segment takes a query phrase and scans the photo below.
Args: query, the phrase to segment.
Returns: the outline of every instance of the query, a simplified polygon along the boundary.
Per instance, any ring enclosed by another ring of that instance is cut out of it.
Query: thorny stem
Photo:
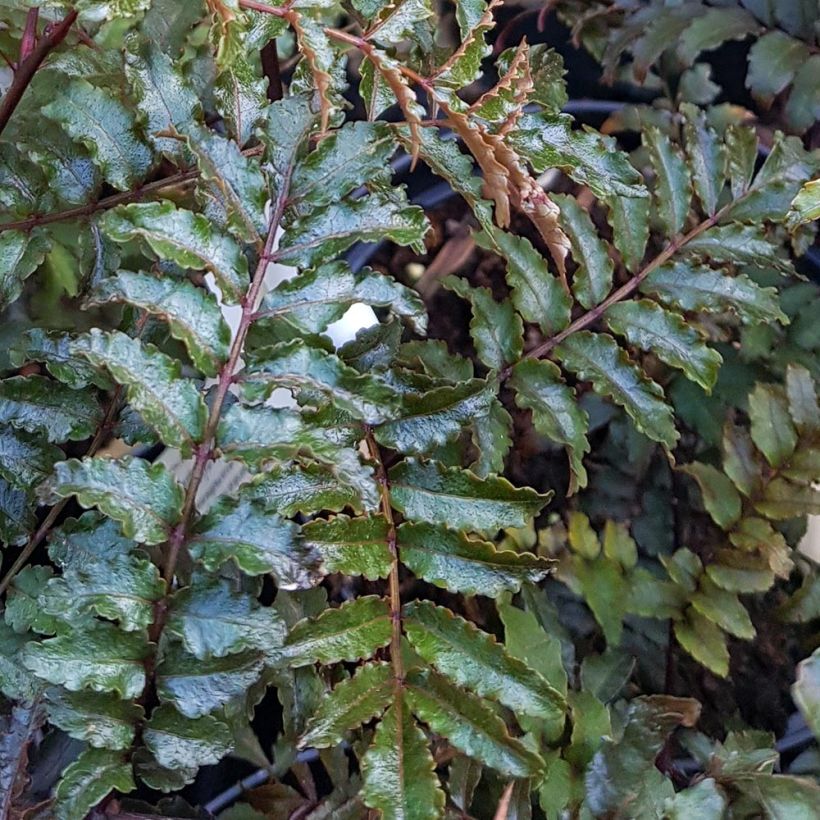
[[[18,65],[12,83],[0,103],[0,134],[4,130],[37,71],[50,52],[64,40],[78,16],[78,12],[72,8],[61,22],[47,27],[42,37],[34,44],[32,49]],[[29,32],[32,19],[36,28],[36,19],[30,14],[28,18],[21,48],[21,54],[26,51],[27,43],[33,36],[33,32]]]
[[[365,440],[370,459],[375,463],[377,481],[381,498],[382,513],[388,525],[387,539],[392,561],[389,576],[389,596],[392,630],[390,653],[396,691],[398,696],[404,682],[404,671],[401,647],[402,628],[401,621],[401,605],[397,533],[390,496],[390,486],[380,449],[373,434],[372,429],[368,425]]]
[[[538,359],[545,356],[568,337],[594,323],[612,306],[633,294],[650,273],[671,259],[678,251],[692,240],[716,224],[722,216],[725,208],[700,223],[686,234],[673,240],[639,272],[600,303],[579,317],[561,331],[526,353],[522,359]],[[512,372],[514,365],[509,365],[500,372],[501,381],[506,380]]]
[[[197,180],[200,175],[199,169],[189,169],[146,184],[133,190],[115,194],[105,198],[66,210],[42,215],[36,215],[12,222],[0,223],[0,232],[11,230],[30,230],[39,226],[90,216],[98,212],[110,209],[120,205],[138,201],[166,188],[184,184]],[[244,157],[259,156],[264,149],[261,145],[242,151]]]

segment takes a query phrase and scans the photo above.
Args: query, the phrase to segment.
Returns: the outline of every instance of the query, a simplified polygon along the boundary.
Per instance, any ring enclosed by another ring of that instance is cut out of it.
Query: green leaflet
[[[792,695],[807,723],[815,734],[820,734],[820,650],[816,650],[810,657],[802,661],[797,667],[796,681],[792,687]]]
[[[481,380],[473,379],[454,386],[443,386],[419,395],[410,394],[403,397],[401,417],[375,428],[375,437],[379,443],[408,454],[424,454],[458,436],[468,422],[481,419],[487,415],[496,392],[496,385]]]
[[[27,541],[29,532],[34,524],[34,507],[27,492],[13,486],[0,476],[0,540],[11,546],[19,546]]]
[[[512,291],[511,296],[512,303],[525,321],[538,324],[545,336],[551,336],[562,330],[569,324],[571,301],[558,280],[550,271],[546,261],[526,238],[495,228],[474,234],[475,241],[482,248],[495,251],[506,260],[506,279]]]
[[[195,586],[183,588],[174,595],[170,603],[166,630],[181,639],[186,649],[198,659],[221,657],[251,649],[256,649],[271,653],[281,646],[285,633],[285,626],[271,607],[261,607],[250,594],[234,592],[227,580],[208,580],[201,578]]]
[[[222,316],[215,298],[204,289],[196,287],[187,280],[153,276],[147,273],[135,273],[127,271],[119,271],[113,276],[102,281],[87,301],[94,306],[116,301],[127,303],[160,317],[167,322],[172,336],[184,342],[192,361],[201,372],[208,376],[216,376],[220,366],[227,360],[231,337],[230,330]]]
[[[559,369],[553,363],[543,360],[525,359],[514,366],[509,382],[515,393],[515,401],[518,406],[532,411],[533,424],[539,433],[566,446],[570,462],[571,475],[569,493],[587,485],[587,474],[583,462],[583,456],[591,450],[587,437],[588,421],[587,414],[579,405],[575,391],[563,382]]]
[[[406,687],[407,697],[411,710],[437,734],[445,738],[454,746],[482,763],[495,769],[507,777],[537,777],[543,770],[543,761],[520,741],[510,736],[503,721],[485,701],[454,685],[445,678],[430,670],[418,671],[409,672]]]
[[[41,265],[50,246],[48,239],[41,233],[35,231],[30,234],[19,231],[8,231],[0,234],[0,310],[16,300],[22,292],[24,281]]]
[[[395,151],[396,143],[387,125],[381,122],[352,122],[344,125],[325,139],[303,160],[295,166],[291,188],[291,201],[295,203],[300,214],[331,204],[368,182],[385,176],[390,158]]]
[[[641,291],[658,296],[665,303],[682,310],[714,313],[729,309],[733,310],[744,323],[751,324],[776,321],[786,323],[789,319],[781,310],[776,288],[762,288],[744,274],[729,275],[705,266],[692,265],[682,262],[676,262],[654,269],[641,284]]]
[[[97,400],[91,393],[74,390],[41,376],[7,378],[0,383],[0,423],[10,424],[16,428],[32,433],[43,433],[50,442],[62,443],[68,440],[79,441],[92,437],[102,421],[102,410]]]
[[[420,208],[410,205],[402,188],[394,188],[390,193],[379,191],[357,200],[345,199],[314,210],[308,216],[297,218],[284,235],[278,254],[279,262],[300,267],[316,267],[333,259],[355,242],[373,242],[388,239],[403,245],[408,245],[423,253],[423,239],[428,227],[424,213]]]
[[[792,266],[789,260],[785,258],[779,248],[767,239],[760,227],[734,224],[713,226],[688,242],[685,248],[686,253],[709,259],[715,262],[726,262],[763,268],[770,266],[787,275],[792,272]]]
[[[409,458],[389,471],[391,497],[397,509],[412,520],[440,523],[451,528],[477,532],[493,532],[505,527],[522,527],[543,508],[550,499],[550,494],[540,494],[529,488],[516,488],[501,476],[482,479],[469,471],[457,468],[447,468],[435,462],[424,462]]]
[[[691,196],[691,181],[686,163],[679,149],[658,128],[650,127],[642,132],[643,144],[648,149],[655,174],[654,204],[667,236],[673,237],[682,230],[690,210]]]
[[[448,678],[480,695],[498,700],[516,713],[545,718],[554,718],[565,710],[565,699],[544,678],[521,661],[510,656],[494,638],[448,610],[426,601],[415,601],[405,606],[405,633],[416,652]]]
[[[172,705],[187,718],[197,718],[210,713],[238,698],[243,697],[258,679],[263,668],[264,658],[261,652],[249,651],[218,658],[214,657],[200,659],[184,651],[176,642],[169,646],[156,670],[156,680],[157,692],[161,700]]]
[[[264,121],[269,108],[269,101],[267,97],[267,80],[258,75],[252,61],[241,56],[218,74],[214,81],[213,92],[217,110],[222,114],[229,134],[240,146],[245,146],[251,139]],[[271,24],[280,24],[283,31],[286,26],[285,21],[270,17]]]
[[[67,621],[80,621],[80,615],[91,612],[105,619],[118,621],[123,631],[136,631],[149,628],[155,617],[154,606],[165,594],[166,589],[157,569],[150,561],[130,556],[112,556],[84,562],[68,564],[61,578],[55,578],[48,582],[40,597],[43,612]]]
[[[361,302],[374,306],[389,307],[393,313],[406,319],[419,334],[426,332],[427,318],[423,302],[415,292],[397,282],[392,278],[366,268],[354,274],[346,263],[337,261],[303,273],[283,282],[265,296],[259,311],[259,317],[284,317],[294,326],[308,333],[317,333],[326,330],[329,324],[338,320],[354,303]]]
[[[194,719],[186,717],[169,705],[163,705],[154,710],[144,730],[143,738],[146,746],[161,766],[170,769],[188,768],[214,764],[231,751],[233,746],[233,739],[228,725],[209,715]]]
[[[749,415],[751,422],[751,437],[757,447],[763,454],[771,465],[776,468],[783,464],[794,452],[798,439],[796,431],[790,417],[788,404],[781,391],[774,387],[758,383],[749,397]]]
[[[28,491],[38,485],[48,477],[54,464],[62,458],[62,453],[59,449],[11,428],[0,426],[0,478],[19,489]]]
[[[725,156],[723,149],[714,131],[707,126],[705,116],[691,104],[683,103],[680,108],[684,118],[683,130],[688,164],[691,171],[693,188],[707,216],[713,215],[717,208],[718,198],[724,186]]]
[[[318,565],[319,557],[309,545],[300,539],[297,526],[274,512],[266,510],[261,504],[246,499],[238,500],[225,499],[220,502],[203,518],[198,522],[188,542],[190,554],[212,572],[220,568],[226,561],[233,560],[242,571],[250,575],[273,574],[280,589],[299,589],[314,586],[320,576]]]
[[[134,739],[136,723],[144,718],[143,708],[133,702],[121,700],[107,693],[81,692],[70,692],[59,689],[50,689],[46,692],[49,721],[75,739],[82,740],[97,748],[124,750],[130,747]]]
[[[82,79],[72,79],[56,100],[43,108],[42,114],[62,126],[73,139],[82,143],[89,151],[105,177],[116,188],[125,192],[134,187],[143,180],[152,163],[151,152],[138,135],[135,121],[129,109],[109,91],[94,86]]]
[[[33,629],[39,633],[52,635],[60,630],[56,619],[43,612],[38,600],[44,587],[53,574],[51,567],[30,565],[19,572],[10,583],[3,615],[6,624],[20,634],[24,634]]]
[[[578,266],[573,276],[572,289],[578,301],[589,310],[605,299],[612,287],[614,265],[607,252],[607,247],[600,237],[588,213],[580,206],[575,198],[567,195],[553,195],[552,199],[560,209],[562,225],[570,238],[573,258]]]
[[[708,464],[694,462],[681,468],[681,470],[692,476],[697,482],[701,490],[704,505],[715,522],[723,529],[728,529],[740,518],[742,505],[741,498],[730,479],[720,471]]]
[[[318,519],[303,526],[302,535],[305,545],[321,554],[325,570],[330,573],[343,573],[347,575],[361,575],[370,580],[386,578],[392,565],[392,558],[388,545],[388,528],[385,519],[381,516],[370,518],[352,518],[340,515],[328,520]]]
[[[656,355],[663,361],[682,370],[689,379],[696,382],[709,393],[714,385],[722,359],[718,352],[706,346],[701,335],[677,314],[666,311],[650,300],[629,300],[612,305],[605,314],[606,325],[615,333],[625,337],[629,343]]]
[[[550,561],[531,554],[497,550],[491,543],[473,540],[460,533],[428,523],[406,523],[399,527],[398,538],[401,560],[414,574],[437,586],[470,595],[482,594],[496,599],[505,589],[516,593],[523,583],[536,583],[544,579],[552,569]]]
[[[514,150],[530,162],[537,172],[541,173],[550,168],[557,167],[564,171],[577,182],[588,186],[594,194],[604,200],[611,196],[644,197],[648,195],[641,182],[640,175],[630,163],[626,154],[613,149],[612,142],[595,131],[572,130],[572,119],[567,115],[550,116],[525,113],[519,118],[517,127],[507,136]]]
[[[608,211],[608,220],[613,232],[612,242],[620,254],[624,264],[630,272],[637,273],[644,258],[650,232],[650,211],[652,204],[649,198],[611,196],[607,201]]]
[[[80,390],[93,384],[106,389],[111,384],[106,376],[93,367],[81,356],[71,352],[73,337],[66,333],[49,332],[39,328],[31,328],[23,333],[9,352],[9,358],[12,365],[19,368],[32,361],[44,363],[49,373],[61,382],[75,390]]]
[[[161,464],[151,465],[140,459],[128,458],[119,459],[88,458],[81,460],[73,459],[56,464],[52,475],[39,491],[44,501],[75,495],[84,507],[98,506],[103,513],[120,522],[125,536],[147,544],[158,544],[166,541],[181,512],[183,497],[182,488]]]
[[[818,402],[817,385],[807,369],[799,365],[789,364],[786,370],[786,390],[791,418],[801,433],[815,434],[820,428],[820,403]]]
[[[126,699],[139,697],[145,684],[144,661],[150,650],[145,634],[136,632],[128,633],[120,631],[112,624],[99,621],[86,621],[77,629],[37,643],[31,642],[23,649],[22,660],[24,666],[36,675],[52,684],[61,685],[73,693],[82,689],[90,689],[96,692],[113,692]]]
[[[341,681],[321,702],[317,710],[311,717],[306,730],[299,741],[300,747],[312,747],[323,748],[341,743],[347,730],[354,729],[380,715],[393,700],[396,691],[390,664],[375,662],[360,667],[352,678]]]
[[[470,331],[479,358],[488,368],[499,370],[518,359],[523,351],[523,324],[520,317],[514,310],[511,301],[497,302],[488,288],[474,288],[464,280],[451,275],[442,280],[442,285],[470,303],[472,310],[472,319],[470,325]]]
[[[309,515],[323,510],[337,512],[349,506],[356,512],[362,512],[365,508],[376,509],[378,501],[373,504],[368,503],[357,489],[338,477],[330,470],[321,465],[314,464],[302,466],[294,462],[270,470],[256,480],[242,487],[241,497],[260,501],[269,511],[278,513],[285,518],[301,512]]]
[[[371,424],[377,424],[397,414],[397,396],[391,388],[376,375],[359,373],[346,365],[335,355],[296,340],[258,351],[242,376],[242,391],[249,401],[257,401],[267,398],[274,388],[286,387],[296,391],[320,391],[331,396],[338,407]]]
[[[65,769],[55,792],[55,801],[52,806],[56,820],[84,820],[90,810],[115,789],[125,795],[136,788],[130,764],[125,752],[90,748],[82,752],[78,758]]]
[[[729,654],[726,644],[726,637],[719,627],[711,621],[690,608],[685,619],[674,622],[674,633],[681,646],[699,662],[721,677],[727,677],[729,669]]]
[[[690,599],[693,609],[729,633],[741,639],[750,640],[755,637],[756,631],[746,610],[738,598],[736,593],[727,591],[720,588],[706,577],[702,577],[699,582],[699,591]]]
[[[133,239],[142,238],[160,258],[169,260],[185,268],[211,271],[226,303],[236,304],[244,296],[248,281],[248,263],[239,246],[229,235],[218,233],[203,215],[177,208],[171,201],[130,204],[107,212],[100,221],[104,233],[117,243],[125,243]]]
[[[820,180],[812,180],[805,183],[792,202],[789,217],[790,226],[805,224],[820,219]]]
[[[609,396],[626,410],[639,430],[654,440],[663,443],[671,450],[678,438],[671,409],[663,400],[663,391],[636,366],[608,335],[581,331],[568,338],[553,351],[565,368],[575,373],[580,379],[591,381],[597,392]]]
[[[207,412],[203,399],[195,383],[181,377],[181,364],[151,345],[147,345],[118,331],[104,333],[95,327],[88,334],[75,340],[72,350],[83,355],[94,365],[106,368],[117,382],[127,387],[128,400],[146,422],[152,426],[167,445],[179,447],[187,456],[204,434]]]
[[[265,204],[268,198],[268,187],[267,182],[257,162],[244,156],[235,142],[226,139],[203,127],[195,125],[185,125],[182,129],[189,147],[195,156],[202,178],[209,186],[227,215],[227,225],[238,237],[249,242],[260,242],[267,232],[267,221],[265,215]]]
[[[481,478],[486,478],[490,475],[502,473],[505,467],[505,459],[512,446],[512,437],[513,419],[498,398],[492,398],[489,407],[489,411],[486,415],[472,420],[472,442],[478,453],[475,461],[470,465],[470,469]]]
[[[434,771],[435,765],[424,734],[415,722],[404,700],[399,698],[388,709],[377,729],[372,744],[362,759],[363,790],[362,798],[366,806],[380,811],[384,820],[434,820],[443,816],[445,797]]]
[[[141,53],[126,49],[124,55],[124,71],[130,86],[149,141],[156,150],[178,164],[187,163],[190,157],[181,141],[172,137],[159,135],[170,131],[178,125],[198,120],[201,112],[201,107],[198,97],[175,67],[172,59],[153,38],[148,48]],[[163,26],[167,24],[170,15],[165,15]]]
[[[391,623],[388,602],[376,596],[364,596],[343,604],[339,608],[327,610],[316,618],[303,620],[296,624],[288,635],[283,647],[276,652],[276,659],[292,667],[304,666],[318,662],[325,664],[369,658],[377,649],[387,644],[391,637]]]

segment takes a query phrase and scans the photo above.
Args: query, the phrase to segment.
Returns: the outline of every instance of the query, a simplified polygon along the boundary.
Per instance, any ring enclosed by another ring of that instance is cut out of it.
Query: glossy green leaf
[[[689,172],[683,156],[679,149],[657,128],[649,127],[642,132],[643,143],[648,150],[655,174],[655,183],[654,198],[658,216],[668,236],[673,237],[681,231],[689,214],[691,199],[691,182]]]
[[[70,692],[58,689],[51,689],[47,691],[48,715],[51,723],[74,738],[89,743],[92,747],[119,750],[129,749],[133,741],[137,722],[143,719],[143,708],[130,701],[121,700],[112,695],[90,692]]]
[[[672,449],[679,435],[675,429],[671,408],[664,402],[662,389],[633,364],[610,336],[582,331],[569,337],[555,349],[555,355],[565,368],[575,373],[580,379],[591,381],[597,392],[610,397],[625,409],[641,432]]]
[[[105,234],[117,243],[125,243],[141,237],[161,259],[166,259],[186,268],[211,271],[227,303],[238,303],[247,288],[248,265],[239,245],[227,235],[219,233],[203,215],[176,208],[172,201],[128,204],[106,213],[100,224]]]
[[[402,189],[393,189],[391,193],[377,192],[357,200],[344,199],[315,210],[307,216],[298,218],[284,236],[279,253],[280,262],[301,267],[315,267],[330,261],[357,241],[368,242],[391,240],[403,245],[409,245],[421,252],[423,248],[423,239],[428,227],[423,211],[418,207],[409,205]]]
[[[330,573],[343,573],[347,575],[361,575],[370,580],[386,578],[392,565],[392,557],[388,545],[388,527],[384,517],[355,518],[339,515],[328,520],[318,519],[307,524],[302,529],[302,536],[306,545],[321,555],[324,567]]]
[[[745,608],[738,599],[737,594],[721,589],[706,578],[701,578],[699,591],[691,599],[692,607],[702,615],[736,637],[748,640],[754,638],[756,631]]]
[[[159,317],[167,322],[172,336],[184,342],[193,363],[205,375],[216,376],[220,365],[227,360],[231,335],[215,298],[206,291],[183,279],[159,278],[146,273],[120,271],[113,276],[103,280],[90,297],[89,304],[99,305],[114,302],[124,302]]]
[[[807,723],[816,736],[820,735],[820,650],[817,650],[808,658],[798,664],[796,681],[792,687],[792,695]]]
[[[7,427],[0,427],[0,479],[4,479],[10,484],[22,490],[30,490],[45,480],[51,472],[53,466],[63,455],[59,449],[26,434]]]
[[[495,638],[444,608],[425,601],[415,601],[405,606],[405,632],[416,652],[452,681],[485,697],[496,699],[517,713],[552,719],[562,713],[565,707],[563,696],[538,673],[507,653],[502,645],[496,642]]]
[[[96,87],[82,79],[72,79],[56,100],[43,108],[42,113],[48,118],[63,127],[72,138],[80,142],[88,149],[107,180],[116,188],[123,191],[129,190],[141,182],[149,169],[152,161],[151,152],[139,136],[134,118],[128,107],[108,90]]]
[[[607,252],[606,245],[601,239],[587,212],[580,205],[574,197],[567,195],[552,196],[561,211],[561,222],[570,239],[573,258],[578,266],[573,276],[572,287],[577,300],[586,308],[590,309],[605,299],[612,287],[614,264]]]
[[[51,332],[38,328],[31,328],[23,333],[16,341],[14,346],[8,351],[11,364],[19,368],[30,362],[42,362],[53,377],[75,390],[80,390],[93,384],[105,388],[111,384],[106,376],[90,365],[82,356],[72,352],[71,346],[74,339],[67,333]]]
[[[231,751],[233,742],[228,725],[211,716],[205,716],[194,719],[186,717],[169,705],[163,705],[154,710],[143,732],[143,739],[146,746],[161,766],[171,769],[202,766],[214,764]]]
[[[473,379],[454,386],[443,386],[419,395],[408,395],[403,398],[400,418],[382,425],[375,430],[375,437],[379,443],[404,453],[415,454],[424,454],[458,436],[469,422],[486,416],[495,393],[495,386],[489,382]]]
[[[769,105],[775,96],[781,92],[793,81],[795,74],[806,60],[809,52],[804,44],[781,31],[773,30],[759,38],[752,46],[749,53],[749,68],[746,78],[746,84],[756,98],[765,105]]]
[[[76,630],[36,643],[28,643],[22,657],[25,667],[41,678],[53,684],[61,685],[73,693],[83,689],[91,689],[96,692],[113,692],[124,698],[134,698],[140,695],[145,684],[144,660],[149,654],[149,645],[143,634],[122,632],[111,624],[98,621],[88,621]]]
[[[88,813],[114,789],[124,794],[133,791],[136,787],[130,764],[124,752],[90,748],[81,753],[79,757],[66,768],[56,789],[52,809],[57,820],[84,820]]]
[[[503,721],[482,699],[452,684],[444,677],[429,670],[409,672],[406,685],[407,699],[414,714],[437,734],[445,738],[454,746],[482,763],[495,769],[507,777],[535,777],[541,772],[543,764],[540,758],[519,740],[511,737]]]
[[[729,670],[729,654],[726,644],[726,636],[715,623],[691,608],[687,613],[685,620],[675,621],[674,626],[674,635],[683,648],[694,658],[720,677],[727,677]]]
[[[210,713],[236,699],[244,696],[259,678],[265,662],[262,652],[248,651],[219,658],[215,657],[200,659],[184,651],[179,644],[172,644],[164,653],[156,671],[157,692],[161,700],[171,704],[186,717],[197,718]]]
[[[607,201],[608,211],[608,220],[613,232],[612,242],[620,254],[624,264],[629,272],[638,273],[644,258],[650,232],[650,212],[652,204],[649,198],[610,196]]]
[[[417,294],[389,277],[366,268],[356,274],[344,262],[333,262],[303,273],[280,284],[263,298],[259,313],[260,317],[283,317],[296,327],[308,333],[316,333],[326,330],[329,324],[340,319],[353,304],[360,302],[374,306],[389,307],[393,313],[404,318],[421,334],[425,333],[427,320],[424,305]]]
[[[38,600],[48,581],[53,575],[52,567],[31,565],[18,572],[9,585],[3,615],[5,621],[16,633],[25,634],[31,629],[44,634],[55,634],[59,629],[57,620],[43,611]]]
[[[762,288],[744,274],[731,276],[704,266],[696,266],[681,262],[677,262],[654,269],[641,284],[641,291],[658,296],[665,303],[682,310],[713,313],[732,309],[745,324],[777,321],[785,323],[789,320],[780,307],[777,292],[774,288]]]
[[[492,476],[482,480],[469,471],[456,468],[446,468],[434,462],[427,463],[409,459],[390,470],[391,497],[395,506],[409,519],[443,524],[452,528],[478,532],[494,532],[501,528],[525,526],[531,518],[538,514],[550,499],[550,495],[542,495],[529,488],[516,488],[505,479]]]
[[[396,414],[397,396],[387,384],[376,375],[359,373],[346,365],[335,355],[297,340],[261,350],[255,362],[251,363],[242,377],[242,386],[245,396],[252,401],[266,398],[275,388],[284,387],[297,391],[306,390],[323,392],[332,395],[337,406],[370,424],[377,424]]]
[[[704,114],[688,103],[683,103],[680,108],[685,117],[683,128],[686,146],[686,153],[692,177],[693,188],[707,216],[713,215],[716,211],[718,199],[724,184],[725,156],[716,134],[707,124]]]
[[[42,263],[49,248],[49,243],[41,233],[34,232],[30,234],[19,231],[8,231],[0,234],[0,308],[4,308],[18,298],[22,292],[24,282]]]
[[[437,586],[470,595],[480,594],[496,598],[505,590],[517,592],[523,583],[538,583],[553,569],[549,560],[531,554],[497,550],[491,543],[471,539],[466,536],[443,527],[424,523],[405,523],[398,528],[398,540],[401,560],[414,574]]]
[[[158,544],[166,541],[181,512],[183,497],[182,489],[161,464],[151,465],[141,459],[129,458],[118,459],[88,458],[81,460],[74,459],[56,464],[54,474],[41,489],[43,499],[64,498],[76,495],[80,504],[86,507],[96,506],[108,516],[120,522],[126,536],[147,544]]]
[[[435,763],[428,748],[427,739],[412,717],[407,706],[401,698],[388,709],[378,727],[372,744],[362,759],[363,790],[362,798],[366,806],[379,811],[384,820],[434,820],[443,816],[445,796],[439,785],[435,772]]]
[[[375,662],[360,667],[354,676],[337,684],[329,695],[322,700],[317,711],[312,715],[305,733],[299,740],[299,746],[321,748],[335,745],[341,742],[348,730],[354,729],[380,715],[393,700],[396,691],[390,664]]]
[[[723,262],[760,267],[772,267],[784,274],[790,274],[792,270],[791,264],[782,254],[779,247],[766,239],[759,227],[731,224],[712,227],[689,241],[685,247],[686,252],[702,258],[710,259],[714,262]]]
[[[34,525],[34,505],[26,491],[16,488],[0,476],[0,540],[10,546],[17,546],[26,542],[30,531]]]
[[[472,310],[472,319],[470,323],[470,332],[479,358],[488,368],[499,370],[518,359],[523,351],[523,324],[520,317],[514,310],[511,301],[497,302],[488,288],[472,288],[465,280],[450,275],[442,281],[442,285],[470,303]]]
[[[588,418],[586,413],[579,405],[574,390],[563,382],[559,369],[552,363],[544,360],[524,359],[513,368],[509,384],[515,391],[515,401],[520,408],[532,410],[533,427],[541,434],[566,446],[571,468],[570,494],[587,485],[587,475],[582,458],[591,449],[587,438]]]
[[[786,371],[786,391],[791,417],[798,430],[804,433],[816,433],[820,428],[820,401],[818,403],[817,386],[808,369],[798,364],[788,364]]]
[[[196,158],[202,179],[206,182],[226,213],[228,227],[241,238],[249,242],[260,241],[267,231],[267,220],[265,216],[265,205],[268,198],[267,182],[256,161],[244,156],[236,143],[200,126],[187,124],[182,128],[189,147]]]
[[[791,203],[790,224],[796,225],[808,223],[820,219],[820,180],[812,180],[805,183]]]
[[[700,488],[705,508],[715,522],[723,529],[728,529],[740,518],[742,504],[740,495],[728,477],[711,465],[698,462],[694,462],[679,469],[693,477],[697,482]]]
[[[40,603],[45,613],[70,621],[79,620],[82,614],[90,612],[108,620],[117,621],[124,631],[136,631],[148,628],[154,620],[156,604],[167,591],[157,569],[150,561],[130,556],[112,556],[107,558],[69,564],[64,570],[62,577],[51,580],[42,593]]]
[[[233,560],[242,571],[250,575],[273,574],[280,589],[307,588],[315,584],[319,576],[318,557],[309,544],[299,538],[297,526],[276,513],[265,510],[261,504],[244,499],[238,501],[224,500],[217,504],[196,526],[188,541],[188,549],[194,559],[200,561],[212,572],[220,568],[226,561]]]
[[[258,602],[248,594],[234,592],[228,580],[206,582],[202,578],[196,585],[180,589],[170,601],[166,631],[180,638],[188,651],[199,659],[229,655],[251,649],[257,649],[272,652],[281,646],[285,633],[285,626],[272,608],[259,606]]]
[[[563,330],[570,322],[570,298],[561,286],[559,281],[550,271],[546,261],[526,238],[495,228],[474,235],[476,243],[484,249],[493,250],[504,258],[506,265],[506,278],[511,290],[511,301],[525,321],[538,324],[544,334],[548,336]]]
[[[749,415],[751,422],[751,437],[757,447],[764,455],[769,463],[776,468],[783,464],[793,453],[798,440],[796,431],[791,421],[788,405],[782,393],[774,388],[763,384],[757,384],[749,397]]]
[[[329,609],[316,618],[299,621],[289,633],[283,647],[276,653],[276,657],[293,667],[303,666],[318,662],[325,664],[369,658],[376,650],[389,642],[392,630],[389,608],[385,600],[376,596],[365,596],[346,603],[335,609]]]
[[[99,403],[92,394],[72,389],[41,376],[30,376],[5,379],[0,384],[0,421],[31,433],[43,433],[50,442],[62,443],[68,440],[79,441],[92,437],[101,423],[103,414]]]

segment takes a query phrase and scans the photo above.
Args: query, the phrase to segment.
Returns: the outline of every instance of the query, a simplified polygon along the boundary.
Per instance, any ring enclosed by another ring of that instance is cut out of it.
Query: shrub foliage
[[[643,81],[676,38],[679,94],[620,112],[603,132],[578,126],[566,113],[562,58],[541,44],[490,49],[500,2],[459,0],[452,20],[423,0],[398,2],[102,0],[47,3],[4,0],[3,50],[20,55],[0,120],[0,298],[9,350],[0,387],[0,540],[5,544],[0,689],[10,704],[0,747],[0,811],[82,819],[95,807],[113,817],[127,799],[176,794],[229,754],[266,766],[274,780],[240,816],[431,818],[469,816],[530,817],[532,801],[544,815],[656,817],[814,816],[820,793],[812,780],[778,773],[770,736],[740,726],[716,743],[694,730],[702,707],[658,677],[657,652],[726,678],[735,640],[752,641],[760,617],[801,624],[818,617],[818,583],[810,562],[794,550],[807,514],[820,513],[817,328],[818,288],[800,279],[794,263],[813,242],[820,158],[799,139],[817,115],[815,49],[798,17],[728,4],[660,4],[614,13],[608,4],[557,4],[611,75],[630,52],[634,76]],[[356,243],[395,243],[421,255],[431,240],[429,217],[392,178],[391,159],[403,154],[449,183],[468,209],[476,252],[493,261],[493,282],[451,273],[425,304],[410,278],[352,264]],[[791,84],[784,124],[765,144],[737,107],[708,105],[698,53],[752,34],[747,83],[765,106]],[[43,728],[81,743],[44,808],[34,808],[27,775],[30,749]],[[214,462],[238,462],[249,476],[236,491],[205,505],[202,490]],[[379,321],[339,347],[327,329],[359,302],[374,307]],[[283,721],[272,750],[263,747],[252,721],[257,705],[275,689]],[[817,658],[802,666],[794,699],[818,728]],[[461,342],[426,336],[435,310],[469,317]],[[667,761],[676,728],[700,775],[691,780]],[[153,462],[157,443],[189,460],[183,472]],[[318,790],[301,750],[317,750],[327,785]],[[265,284],[272,265],[294,273],[272,289]],[[112,435],[135,447],[120,458],[106,449]],[[270,401],[284,388],[294,402]]]

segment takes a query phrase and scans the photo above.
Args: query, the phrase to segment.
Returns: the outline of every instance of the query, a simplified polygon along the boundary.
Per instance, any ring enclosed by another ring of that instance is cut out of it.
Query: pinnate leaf
[[[484,697],[496,699],[517,713],[553,719],[565,709],[564,697],[540,675],[521,661],[511,656],[493,637],[446,609],[425,601],[415,601],[405,606],[405,632],[415,651],[448,678]]]
[[[230,331],[220,311],[215,298],[205,290],[196,287],[186,280],[152,276],[146,273],[119,271],[113,276],[102,281],[89,298],[88,303],[95,305],[117,302],[127,303],[167,321],[172,336],[184,342],[193,363],[206,376],[215,376],[220,365],[227,359],[230,341]]]
[[[395,505],[408,519],[443,524],[452,528],[478,532],[493,532],[506,527],[522,527],[543,508],[552,496],[540,494],[529,488],[516,488],[505,479],[492,476],[482,480],[470,471],[457,468],[447,468],[435,462],[425,462],[409,459],[390,470],[391,496]]]
[[[335,745],[343,740],[346,731],[354,729],[381,714],[393,700],[395,689],[391,665],[385,663],[375,662],[360,667],[352,677],[337,684],[329,695],[321,701],[317,710],[311,717],[306,730],[299,742],[299,746],[321,748]]]
[[[161,464],[151,465],[140,459],[127,457],[118,460],[98,458],[74,459],[58,463],[52,476],[41,489],[41,497],[45,500],[75,496],[84,507],[98,506],[100,510],[120,523],[126,536],[147,544],[158,544],[166,541],[181,512],[183,497],[182,489]]]

